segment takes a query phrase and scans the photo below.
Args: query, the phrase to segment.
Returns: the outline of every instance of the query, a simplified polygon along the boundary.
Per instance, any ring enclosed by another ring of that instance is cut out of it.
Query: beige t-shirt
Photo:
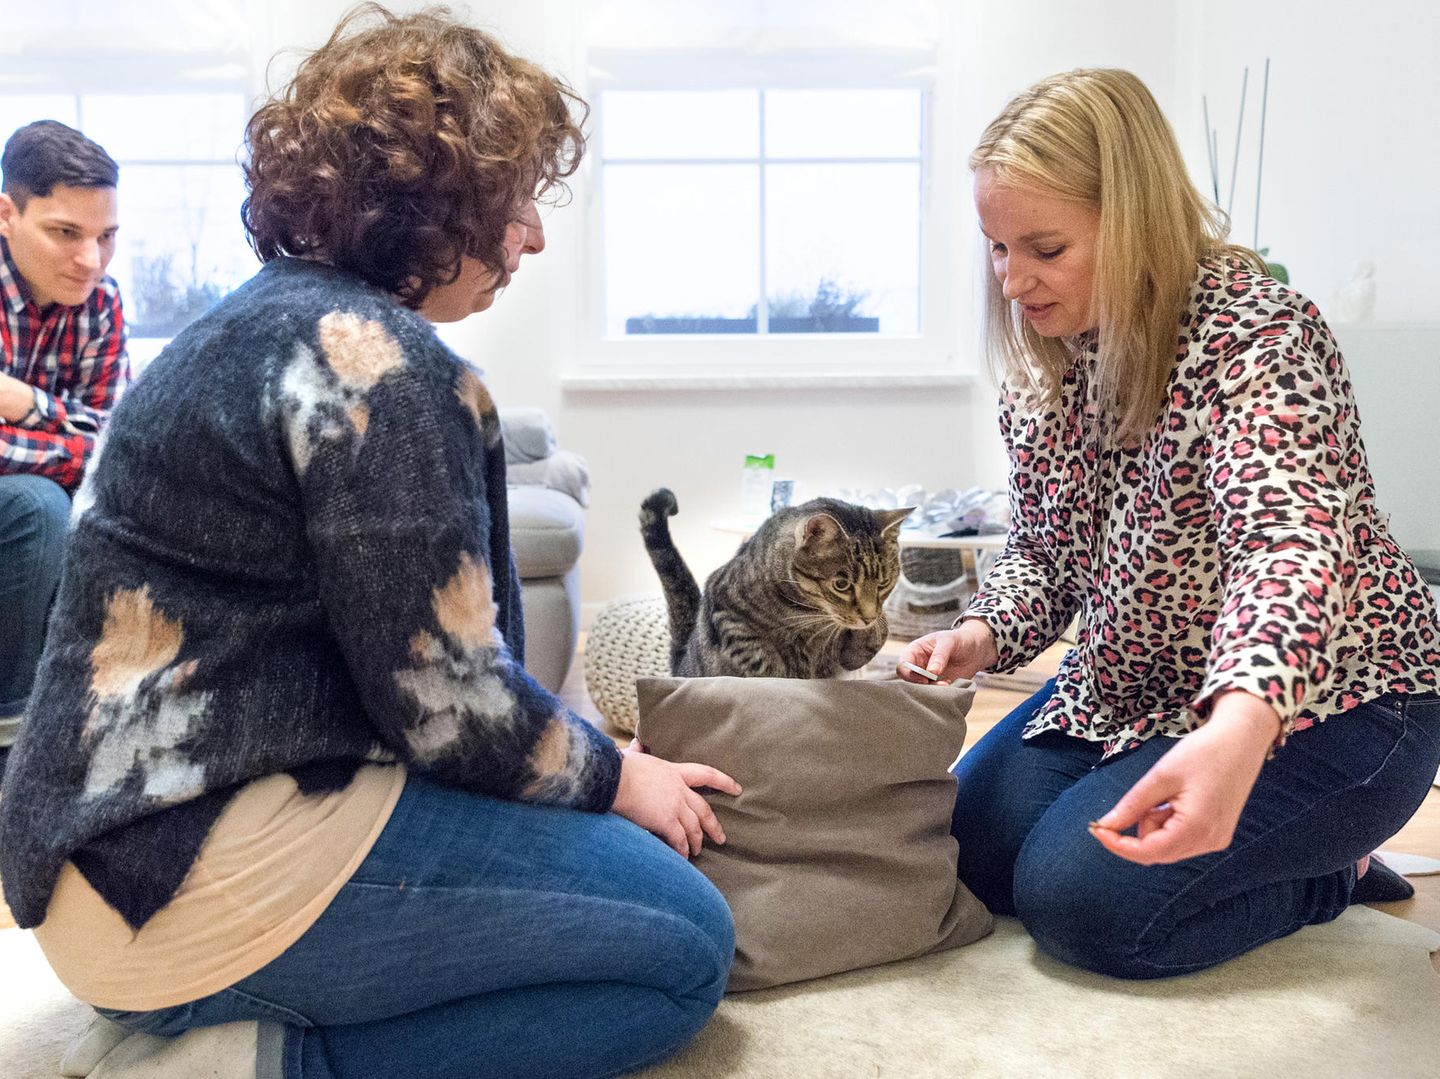
[[[407,774],[401,765],[364,765],[343,790],[303,796],[292,777],[281,773],[252,782],[235,795],[215,823],[188,875],[170,902],[135,932],[68,861],[64,867],[36,938],[60,980],[78,998],[94,1006],[139,1011],[168,1007],[195,1000],[230,986],[265,966],[304,934],[359,867],[379,837],[403,790]]]

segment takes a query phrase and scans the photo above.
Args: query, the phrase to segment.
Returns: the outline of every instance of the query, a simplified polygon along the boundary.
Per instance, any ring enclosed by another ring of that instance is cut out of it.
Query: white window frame
[[[561,385],[570,390],[725,389],[738,387],[960,385],[975,381],[974,350],[960,348],[970,329],[963,317],[971,292],[967,258],[961,253],[957,201],[964,197],[952,138],[936,138],[936,132],[955,132],[958,124],[958,67],[948,55],[955,39],[948,34],[938,45],[938,59],[919,72],[880,81],[867,74],[864,55],[806,56],[793,72],[771,63],[758,79],[743,76],[755,66],[711,53],[701,58],[677,52],[619,76],[613,63],[605,65],[608,78],[597,78],[592,57],[588,95],[595,104],[589,152],[575,191],[585,219],[577,290],[578,302],[575,362],[561,373]],[[604,238],[600,93],[609,89],[852,89],[876,87],[922,89],[920,332],[906,336],[835,333],[606,336]]]

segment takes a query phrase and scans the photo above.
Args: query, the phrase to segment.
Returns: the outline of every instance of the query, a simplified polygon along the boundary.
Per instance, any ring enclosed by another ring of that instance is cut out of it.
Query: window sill
[[[575,372],[561,373],[559,380],[563,390],[576,392],[645,391],[713,391],[811,389],[932,389],[971,386],[977,381],[973,373],[950,371],[869,373],[847,372],[781,373],[707,373],[677,374],[640,373],[614,374]]]

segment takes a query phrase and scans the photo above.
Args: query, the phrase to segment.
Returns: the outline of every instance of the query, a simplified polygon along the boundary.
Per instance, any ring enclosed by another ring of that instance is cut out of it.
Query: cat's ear
[[[836,541],[844,535],[844,531],[838,520],[829,514],[821,512],[809,515],[796,526],[796,547],[809,547]]]
[[[882,523],[882,534],[898,533],[899,528],[908,517],[918,508],[912,506],[876,512]]]

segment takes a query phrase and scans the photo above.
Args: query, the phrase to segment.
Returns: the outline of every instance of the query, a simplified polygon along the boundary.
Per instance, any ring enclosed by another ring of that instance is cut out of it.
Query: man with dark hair
[[[60,570],[71,494],[78,485],[98,433],[128,375],[125,330],[118,287],[104,272],[113,254],[117,224],[117,165],[100,146],[65,124],[45,119],[20,128],[7,140],[0,162],[0,409],[0,755],[12,740],[31,687]]]

